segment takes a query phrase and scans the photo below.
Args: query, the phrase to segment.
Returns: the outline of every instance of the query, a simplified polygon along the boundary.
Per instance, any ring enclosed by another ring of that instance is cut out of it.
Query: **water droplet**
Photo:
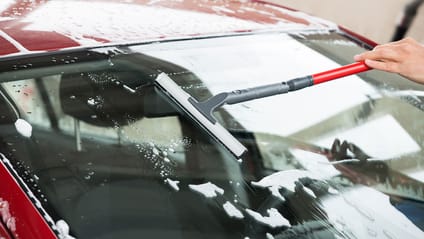
[[[87,101],[88,104],[92,106],[94,106],[96,103],[95,99],[90,97]]]

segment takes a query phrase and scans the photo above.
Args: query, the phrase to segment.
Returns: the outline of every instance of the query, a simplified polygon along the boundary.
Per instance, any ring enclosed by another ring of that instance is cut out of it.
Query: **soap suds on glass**
[[[30,138],[32,134],[32,128],[31,124],[30,124],[26,121],[22,119],[17,119],[15,123],[15,127],[19,134],[25,137]]]
[[[228,216],[232,218],[236,218],[240,219],[244,218],[244,216],[241,211],[236,208],[232,203],[227,201],[228,202],[224,203],[223,207]]]
[[[169,185],[173,190],[178,191],[180,190],[179,186],[177,185],[181,182],[176,180],[172,180],[168,178],[166,180],[165,178],[165,183]]]
[[[197,185],[190,184],[189,187],[192,190],[199,193],[208,198],[213,198],[218,196],[219,195],[217,194],[222,195],[224,194],[224,190],[221,188],[210,182],[206,183]]]
[[[267,225],[273,228],[285,226],[289,227],[291,226],[289,221],[282,216],[278,211],[278,210],[274,208],[271,208],[267,210],[268,216],[263,216],[259,213],[249,209],[246,209],[246,213],[247,213],[251,216],[257,221],[265,225]]]

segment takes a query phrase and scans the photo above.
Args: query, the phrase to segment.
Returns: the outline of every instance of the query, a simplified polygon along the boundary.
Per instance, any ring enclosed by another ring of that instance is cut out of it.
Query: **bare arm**
[[[413,81],[424,84],[424,46],[411,38],[406,38],[402,40],[377,46],[371,51],[365,52],[354,57],[355,61],[364,61],[368,66],[372,68],[389,72],[397,73]]]

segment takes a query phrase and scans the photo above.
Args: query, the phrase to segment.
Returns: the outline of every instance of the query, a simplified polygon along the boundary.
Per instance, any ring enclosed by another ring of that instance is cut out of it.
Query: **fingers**
[[[366,65],[372,68],[384,71],[395,73],[399,73],[400,67],[400,63],[404,60],[406,53],[405,42],[411,40],[405,39],[400,41],[389,44],[381,45],[376,47],[371,51],[365,52],[361,54],[354,56],[354,61],[365,61]]]
[[[424,64],[424,46],[420,43],[412,38],[406,38],[399,41],[377,46],[371,51],[365,52],[354,56],[354,61],[364,61],[366,65],[375,69],[399,74],[413,81],[424,84],[424,68],[422,67]]]
[[[399,73],[399,65],[394,62],[388,62],[373,60],[365,59],[365,64],[371,68],[394,73]]]
[[[420,45],[417,41],[409,37],[398,41],[385,44],[376,46],[372,51],[365,52],[354,56],[354,61],[363,61],[367,59],[376,61],[393,62],[400,62],[404,60],[407,55],[413,54],[416,46]]]
[[[371,51],[365,52],[361,54],[354,56],[355,61],[363,61],[367,59],[371,60],[388,61],[396,61],[399,59],[400,55],[399,51],[392,46],[389,46],[386,45],[382,46],[378,46]]]

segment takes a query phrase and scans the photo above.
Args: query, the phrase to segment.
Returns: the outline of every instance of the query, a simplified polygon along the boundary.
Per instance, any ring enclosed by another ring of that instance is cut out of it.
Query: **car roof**
[[[0,56],[6,56],[26,54],[37,52],[54,51],[78,47],[87,47],[150,42],[160,40],[212,36],[259,31],[282,30],[289,31],[330,30],[338,27],[333,23],[295,11],[269,3],[253,1],[220,1],[192,0],[89,0],[38,1],[16,0],[2,0],[0,4]]]

